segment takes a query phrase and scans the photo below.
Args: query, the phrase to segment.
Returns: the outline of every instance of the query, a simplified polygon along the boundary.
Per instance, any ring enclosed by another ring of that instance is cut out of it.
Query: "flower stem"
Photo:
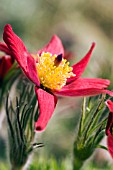
[[[12,165],[11,170],[22,170],[24,168],[22,167],[13,166]]]
[[[78,135],[81,136],[82,131],[83,129],[83,125],[85,117],[86,103],[86,98],[84,96],[82,108],[82,113],[80,122],[79,127]]]
[[[82,168],[84,161],[83,161],[76,157],[74,157],[73,164],[73,170],[80,170]]]

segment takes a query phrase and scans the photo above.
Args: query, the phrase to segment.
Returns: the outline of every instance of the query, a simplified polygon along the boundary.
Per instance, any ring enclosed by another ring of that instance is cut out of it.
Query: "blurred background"
[[[49,41],[53,34],[57,34],[61,39],[66,50],[66,51],[71,52],[73,57],[69,59],[71,63],[79,61],[87,52],[90,47],[92,42],[96,42],[96,47],[93,53],[92,57],[86,70],[83,76],[86,77],[96,77],[107,78],[111,80],[111,84],[110,89],[113,89],[113,71],[112,73],[113,65],[113,1],[109,0],[93,0],[95,1],[87,0],[56,0],[25,0],[21,1],[15,0],[0,0],[0,41],[2,41],[2,35],[4,26],[8,23],[12,25],[14,31],[24,42],[29,51],[33,53],[37,51],[45,45]],[[82,98],[60,98],[56,109],[54,115],[51,120],[47,127],[46,131],[37,135],[37,140],[44,143],[46,147],[37,150],[35,158],[37,165],[39,158],[44,156],[45,160],[49,161],[50,157],[54,157],[60,163],[62,160],[67,161],[67,165],[71,162],[72,152],[72,148],[77,128],[77,123],[79,119],[81,108],[81,104]],[[87,164],[87,170],[92,167],[96,169],[107,169],[108,165],[111,160],[109,155],[106,150],[106,152],[96,152],[93,157]],[[5,152],[5,142],[4,144],[5,133],[1,127],[0,132],[0,156],[1,162],[5,162],[6,157]]]

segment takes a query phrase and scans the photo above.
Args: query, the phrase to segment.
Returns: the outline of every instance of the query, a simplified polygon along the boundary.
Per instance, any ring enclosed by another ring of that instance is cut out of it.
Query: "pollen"
[[[36,64],[37,71],[40,81],[41,85],[45,88],[47,88],[51,90],[59,90],[65,85],[68,78],[72,77],[76,76],[75,75],[72,71],[73,68],[69,66],[69,61],[68,63],[66,59],[62,59],[59,64],[54,64],[56,63],[57,55],[51,55],[53,54],[46,52],[48,53],[42,53],[41,56],[37,55],[35,59],[37,59],[38,62]]]

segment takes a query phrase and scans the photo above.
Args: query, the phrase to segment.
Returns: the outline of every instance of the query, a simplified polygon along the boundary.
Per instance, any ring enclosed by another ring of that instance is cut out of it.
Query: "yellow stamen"
[[[42,53],[40,57],[39,55],[33,56],[35,59],[36,60],[38,60],[38,63],[36,63],[37,72],[40,80],[40,82],[44,88],[47,88],[53,90],[59,90],[66,84],[67,78],[74,77],[75,75],[76,74],[72,73],[72,67],[69,66],[69,61],[68,63],[66,59],[62,59],[62,60],[58,66],[55,65],[55,59],[57,58],[57,54],[53,55],[50,53]]]

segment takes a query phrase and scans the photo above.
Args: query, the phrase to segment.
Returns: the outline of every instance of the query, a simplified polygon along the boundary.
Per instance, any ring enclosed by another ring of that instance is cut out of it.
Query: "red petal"
[[[62,54],[64,57],[64,49],[61,41],[59,37],[55,35],[51,38],[51,39],[49,43],[42,49],[38,51],[38,53],[40,56],[42,52],[49,52],[54,55],[54,54],[58,54],[56,55]]]
[[[111,113],[112,112],[113,114],[113,102],[110,100],[108,100],[105,102],[108,107]]]
[[[16,59],[20,66],[23,70],[27,77],[37,85],[39,85],[39,81],[37,73],[36,68],[35,62],[32,56],[28,52],[21,39],[13,32],[12,27],[8,24],[7,24],[4,29],[4,32],[3,36],[4,40],[9,48],[11,52],[13,57]]]
[[[110,130],[110,129],[113,124],[113,102],[111,100],[107,100],[105,103],[109,109],[110,111],[108,118],[106,129],[106,135],[109,135],[111,133]]]
[[[11,51],[14,58],[17,60],[21,67],[24,71],[25,72],[27,72],[27,61],[28,53],[26,47],[25,48],[24,44],[20,38],[13,32],[12,28],[8,23],[4,28],[3,38],[8,47]]]
[[[2,51],[8,55],[11,55],[11,53],[9,49],[5,43],[0,42],[0,51]]]
[[[113,136],[110,134],[109,133],[107,140],[108,150],[112,157],[113,159]]]
[[[91,56],[93,50],[95,46],[95,43],[92,43],[92,45],[90,49],[83,59],[81,60],[76,64],[72,66],[73,70],[73,73],[77,76],[69,78],[67,81],[68,84],[77,79],[81,76],[85,69],[88,63]]]
[[[33,80],[33,84],[34,83],[38,86],[40,86],[40,81],[38,77],[38,72],[37,74],[36,66],[34,58],[30,56],[30,57],[27,58],[27,65],[28,77],[29,77],[32,82]]]
[[[106,135],[109,135],[111,133],[110,130],[110,129],[113,124],[113,112],[110,112],[108,117],[106,129]]]
[[[47,124],[51,117],[54,111],[57,101],[57,100],[56,96],[53,95],[39,88],[35,87],[35,91],[37,96],[39,107],[39,116],[37,122],[35,124],[36,131],[41,131],[45,129]]]
[[[11,67],[13,63],[12,60],[13,59],[9,56],[4,56],[0,58],[0,79],[3,79],[4,77],[7,73]]]
[[[60,95],[69,96],[92,96],[97,95],[102,93],[106,93],[112,96],[113,96],[113,92],[109,91],[110,90],[105,90],[105,88],[107,88],[109,86],[110,82],[109,80],[96,78],[95,79],[87,78],[80,78],[78,79],[73,82],[69,84],[64,86],[60,91],[56,91],[55,93]]]

